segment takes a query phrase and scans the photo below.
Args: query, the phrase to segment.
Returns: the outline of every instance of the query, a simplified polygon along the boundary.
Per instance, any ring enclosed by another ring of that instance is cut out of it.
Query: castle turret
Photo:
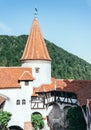
[[[21,59],[22,65],[22,67],[31,67],[32,69],[33,75],[35,79],[35,86],[38,86],[42,84],[47,84],[51,83],[51,59],[48,52],[45,42],[42,35],[41,30],[39,26],[37,18],[34,18],[34,19],[31,29],[30,33],[28,37],[26,45]]]

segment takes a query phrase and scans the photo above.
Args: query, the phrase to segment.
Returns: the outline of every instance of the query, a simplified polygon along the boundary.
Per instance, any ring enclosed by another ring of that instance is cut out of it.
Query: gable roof
[[[34,78],[32,76],[32,69],[30,68],[16,67],[0,67],[0,89],[13,88],[20,88],[21,87],[19,82],[18,82],[21,75],[26,71],[30,73],[31,75],[27,77],[26,75],[26,81],[27,79],[30,80],[34,80]]]
[[[24,71],[20,77],[19,76],[19,81],[26,81],[27,79],[27,81],[31,80],[35,80],[34,79],[29,71]]]
[[[40,88],[34,89],[34,93],[39,92],[47,92],[55,90],[60,91],[68,92],[72,92],[76,94],[79,102],[81,106],[85,105],[88,98],[91,97],[91,81],[85,80],[71,80],[57,79],[52,79],[52,83],[50,84],[44,84],[39,87]]]
[[[47,48],[41,32],[38,22],[37,18],[35,18],[32,25],[30,33],[28,37],[28,38],[24,51],[22,56],[21,61],[28,60],[51,60],[50,56],[49,56]]]

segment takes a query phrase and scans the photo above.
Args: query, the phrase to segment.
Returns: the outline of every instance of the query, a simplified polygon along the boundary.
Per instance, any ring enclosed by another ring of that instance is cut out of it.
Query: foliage
[[[39,114],[33,114],[31,115],[31,119],[34,129],[34,130],[38,130],[39,127],[40,129],[44,127],[44,122],[42,116]]]
[[[81,107],[77,106],[69,109],[66,117],[68,122],[69,130],[86,130],[86,125],[84,117],[82,111]]]
[[[7,130],[8,123],[11,118],[11,114],[8,112],[4,111],[0,111],[0,130]]]
[[[51,58],[52,58],[52,77],[66,79],[82,79],[87,80],[91,79],[91,64],[90,64],[76,56],[69,53],[63,49],[50,42],[47,40],[45,40],[46,42],[47,47]],[[27,39],[27,35],[15,36],[0,35],[0,66],[17,66],[21,65],[20,63],[20,59],[23,53],[24,47],[26,43]]]
[[[46,40],[47,45],[49,53],[52,59],[52,76],[56,78],[69,79],[91,79],[91,64],[90,64],[78,57],[70,53],[69,53],[63,49]]]

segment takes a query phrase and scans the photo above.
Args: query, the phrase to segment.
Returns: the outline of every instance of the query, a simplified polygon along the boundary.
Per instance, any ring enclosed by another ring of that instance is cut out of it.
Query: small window
[[[24,98],[22,101],[22,105],[26,104],[26,100]]]
[[[41,69],[37,67],[36,69],[35,67],[35,72],[38,73],[39,73],[39,69]]]
[[[29,81],[25,81],[25,86],[28,86],[29,85]]]
[[[18,100],[20,99],[16,100],[16,105],[20,105],[20,100]]]

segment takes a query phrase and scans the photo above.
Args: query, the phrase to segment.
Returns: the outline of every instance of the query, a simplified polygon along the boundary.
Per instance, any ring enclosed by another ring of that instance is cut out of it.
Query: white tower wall
[[[51,61],[41,60],[27,60],[22,63],[22,67],[31,67],[32,69],[32,73],[34,78],[35,78],[34,82],[34,86],[37,87],[42,84],[50,84],[51,82]],[[36,69],[37,68],[39,68],[39,72],[37,74]]]

